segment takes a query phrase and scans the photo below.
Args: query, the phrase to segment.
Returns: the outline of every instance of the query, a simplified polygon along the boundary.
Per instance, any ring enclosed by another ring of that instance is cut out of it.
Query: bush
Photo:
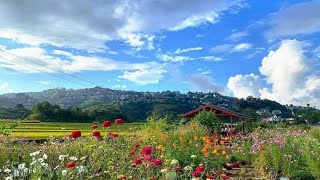
[[[194,121],[199,123],[204,126],[205,126],[212,131],[220,131],[220,127],[221,121],[218,117],[216,117],[213,111],[202,111],[192,119],[194,120]]]

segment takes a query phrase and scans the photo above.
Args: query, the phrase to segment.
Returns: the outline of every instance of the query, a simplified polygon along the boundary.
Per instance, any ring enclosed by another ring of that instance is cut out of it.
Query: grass
[[[74,123],[52,122],[36,122],[32,123],[28,122],[21,122],[14,130],[13,128],[12,135],[14,137],[27,137],[33,139],[40,139],[52,137],[61,137],[68,136],[72,130],[79,130],[81,131],[83,136],[89,136],[92,131],[91,126],[94,124],[90,123]],[[135,128],[139,128],[139,129],[145,124],[143,123],[126,123],[121,125],[121,128],[114,124],[113,123],[109,131],[113,132],[126,133],[130,133],[130,129]],[[102,133],[107,131],[103,130],[101,124],[99,124],[98,123],[99,129]],[[4,123],[8,126],[9,126],[14,123],[7,121]]]

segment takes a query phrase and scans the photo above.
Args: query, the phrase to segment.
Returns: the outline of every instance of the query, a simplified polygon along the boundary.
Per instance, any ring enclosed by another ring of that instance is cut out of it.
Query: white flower
[[[6,177],[5,180],[12,180],[12,178],[10,177]]]
[[[43,159],[47,159],[48,158],[47,154],[43,154]]]
[[[194,169],[190,166],[187,166],[183,168],[185,169],[183,170],[188,171],[192,171]]]
[[[62,176],[68,175],[67,174],[67,170],[63,170],[62,172]]]
[[[69,159],[72,161],[77,161],[77,157],[73,156],[72,155]]]
[[[3,171],[6,173],[10,173],[11,171],[11,170],[7,168]]]
[[[23,169],[25,168],[25,163],[22,163],[18,165],[18,169],[22,170]]]
[[[46,163],[41,163],[42,166],[46,168],[48,167],[48,164]]]
[[[26,173],[28,172],[28,168],[24,168],[23,170],[25,174]]]
[[[199,180],[201,178],[192,178],[192,180]]]
[[[171,165],[175,165],[179,164],[179,161],[176,159],[174,159],[171,161]]]
[[[198,156],[195,155],[191,155],[191,158],[196,158]]]
[[[41,164],[42,162],[43,164],[44,160],[43,158],[39,158],[38,160]]]
[[[40,154],[40,151],[36,151],[35,154],[36,155]]]
[[[79,173],[85,172],[85,167],[83,166],[78,166],[76,167]]]
[[[65,160],[63,159],[69,155],[59,155],[59,160],[61,161]]]
[[[167,172],[167,169],[161,169],[160,172],[163,173]]]

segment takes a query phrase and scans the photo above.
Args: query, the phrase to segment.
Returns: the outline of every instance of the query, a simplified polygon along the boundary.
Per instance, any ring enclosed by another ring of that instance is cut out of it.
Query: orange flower
[[[177,146],[176,143],[173,143],[173,147],[176,147]]]
[[[206,143],[208,144],[205,144],[205,148],[209,149],[211,147],[210,144]]]
[[[220,143],[222,145],[224,145],[225,144],[224,140],[221,140]]]
[[[204,147],[201,151],[204,153],[208,151],[208,148]]]
[[[167,135],[166,134],[162,134],[159,136],[163,139],[166,139],[167,137]]]
[[[209,157],[209,153],[207,152],[206,151],[203,155],[206,157]]]

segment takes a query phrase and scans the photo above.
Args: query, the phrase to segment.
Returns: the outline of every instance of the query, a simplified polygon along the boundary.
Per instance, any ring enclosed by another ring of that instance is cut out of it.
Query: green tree
[[[195,121],[205,126],[211,130],[212,131],[219,131],[220,129],[221,120],[217,117],[213,111],[201,111],[192,119]]]

